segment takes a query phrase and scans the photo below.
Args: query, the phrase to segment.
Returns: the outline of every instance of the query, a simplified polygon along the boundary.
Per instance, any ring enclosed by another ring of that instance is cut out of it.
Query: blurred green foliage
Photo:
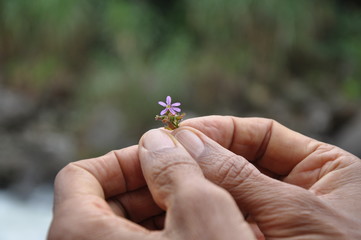
[[[346,106],[356,108],[360,105],[361,88],[361,9],[359,4],[351,5],[347,1],[313,0],[294,1],[286,0],[181,0],[177,1],[107,0],[102,1],[90,0],[0,0],[0,79],[3,85],[31,97],[43,109],[56,112],[61,116],[57,127],[81,136],[89,125],[89,115],[93,110],[105,105],[118,109],[122,116],[124,128],[124,138],[130,138],[133,144],[147,128],[158,125],[152,119],[162,108],[156,104],[168,95],[183,103],[183,110],[191,115],[220,114],[230,114],[242,116],[253,115],[272,117],[282,121],[296,122],[306,107],[316,100],[341,108]]]

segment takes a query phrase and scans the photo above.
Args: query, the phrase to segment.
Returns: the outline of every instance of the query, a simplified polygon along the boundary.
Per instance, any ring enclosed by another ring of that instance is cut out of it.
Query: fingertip
[[[145,149],[146,150],[153,152],[168,148],[172,148],[176,147],[176,141],[173,136],[166,131],[161,129],[152,129],[145,133],[141,138],[139,144],[139,146]]]
[[[182,145],[195,160],[202,154],[205,148],[203,140],[201,139],[199,134],[201,134],[196,129],[189,127],[182,127],[172,132],[172,134]]]
[[[141,138],[139,142],[138,149],[139,159],[141,163],[141,168],[146,179],[148,178],[148,182],[150,181],[149,178],[154,170],[158,168],[166,162],[168,157],[165,155],[170,155],[174,150],[177,146],[177,140],[167,131],[163,129],[152,129],[145,133]]]

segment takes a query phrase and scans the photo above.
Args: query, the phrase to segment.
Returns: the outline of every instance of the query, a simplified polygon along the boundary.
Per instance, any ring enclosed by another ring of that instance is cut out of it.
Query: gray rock
[[[126,143],[126,137],[121,134],[124,132],[124,120],[119,110],[109,105],[100,105],[95,107],[89,115],[86,130],[83,141],[87,148],[91,149],[95,152],[100,152],[107,151],[118,148]]]
[[[15,119],[18,119],[25,116],[29,114],[33,111],[35,105],[33,101],[29,98],[28,98],[21,94],[13,91],[12,90],[3,88],[0,85],[0,124],[3,124],[11,121]]]
[[[74,161],[76,152],[75,146],[73,138],[69,134],[49,131],[40,131],[33,129],[29,129],[23,133],[2,133],[0,140],[0,188],[6,188],[25,197],[30,194],[37,185],[45,183],[52,183],[58,171],[69,162]]]

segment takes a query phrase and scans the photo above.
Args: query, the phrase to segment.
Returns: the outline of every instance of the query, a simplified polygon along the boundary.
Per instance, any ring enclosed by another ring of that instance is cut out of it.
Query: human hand
[[[234,200],[228,192],[205,179],[199,166],[179,142],[166,131],[157,129],[150,131],[143,136],[139,144],[139,149],[135,146],[112,152],[99,158],[80,161],[69,164],[58,174],[55,183],[54,217],[48,235],[48,240],[73,239],[100,239],[104,240],[121,239],[144,240],[161,239],[255,239],[250,227],[245,221]],[[167,211],[166,217],[163,211]]]
[[[361,239],[361,161],[353,155],[334,146],[317,141],[290,130],[276,122],[268,119],[211,116],[192,119],[183,122],[182,127],[172,132],[175,137],[188,151],[200,166],[205,176],[213,182],[230,192],[240,209],[254,220],[267,239]]]

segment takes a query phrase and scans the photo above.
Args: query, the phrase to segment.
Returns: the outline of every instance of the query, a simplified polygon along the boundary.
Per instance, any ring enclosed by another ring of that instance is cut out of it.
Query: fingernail
[[[142,139],[142,144],[144,148],[150,151],[156,151],[167,148],[172,148],[176,146],[171,136],[165,132],[161,130],[157,129],[153,129],[155,130],[151,130],[144,135]]]
[[[202,140],[193,132],[189,130],[184,129],[179,131],[175,134],[175,137],[184,147],[191,155],[194,158],[196,158],[200,156],[204,149],[204,145]]]

